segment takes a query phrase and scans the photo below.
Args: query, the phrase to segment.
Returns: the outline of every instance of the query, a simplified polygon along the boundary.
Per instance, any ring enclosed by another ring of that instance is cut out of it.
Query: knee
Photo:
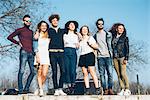
[[[41,76],[42,74],[42,70],[40,68],[38,71],[38,76]]]
[[[43,73],[43,77],[46,78],[47,77],[47,73]]]
[[[88,77],[88,72],[83,72],[84,76],[84,77]]]
[[[126,77],[126,73],[122,73],[121,75],[124,79]]]

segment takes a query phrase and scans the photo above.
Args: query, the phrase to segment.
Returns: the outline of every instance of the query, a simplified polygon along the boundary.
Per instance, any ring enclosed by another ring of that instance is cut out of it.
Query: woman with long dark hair
[[[65,83],[67,84],[68,88],[68,94],[72,94],[74,93],[74,89],[76,77],[76,71],[77,59],[77,55],[76,50],[78,49],[79,45],[79,40],[78,36],[76,32],[77,32],[78,24],[76,21],[68,21],[65,25],[66,32],[63,37],[64,41],[64,53],[65,69]]]
[[[129,89],[129,84],[126,72],[126,67],[129,56],[129,41],[127,36],[126,35],[126,29],[124,25],[125,24],[117,23],[116,26],[116,32],[114,31],[113,30],[114,34],[112,42],[113,54],[113,59],[114,65],[118,78],[121,89],[121,92],[117,94],[120,95],[130,95],[131,93]]]

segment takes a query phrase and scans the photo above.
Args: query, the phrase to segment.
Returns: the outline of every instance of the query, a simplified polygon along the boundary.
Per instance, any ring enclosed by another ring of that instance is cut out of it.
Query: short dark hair
[[[30,18],[30,16],[28,14],[23,17],[23,22],[26,17]]]
[[[95,24],[98,25],[98,21],[102,21],[104,25],[104,21],[103,18],[99,18],[96,22]]]
[[[50,24],[55,17],[59,22],[59,20],[60,18],[58,14],[52,14],[49,18],[49,19]]]

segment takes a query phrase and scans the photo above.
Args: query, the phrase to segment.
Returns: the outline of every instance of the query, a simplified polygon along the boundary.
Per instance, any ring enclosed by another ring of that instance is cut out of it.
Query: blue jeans
[[[65,63],[64,61],[65,65],[65,82],[68,83],[75,83],[76,77],[76,72],[77,58],[76,49],[74,48],[70,48],[68,47],[64,49],[64,59]]]
[[[101,83],[101,84],[103,88],[103,90],[106,90],[107,89],[106,84],[105,74],[105,70],[106,70],[108,77],[108,89],[112,89],[113,82],[112,71],[113,73],[112,60],[110,57],[98,57],[97,61],[98,59],[98,67],[100,75]]]
[[[38,52],[38,40],[34,40],[33,43],[33,48],[34,52]]]
[[[20,92],[24,91],[22,90],[27,91],[28,93],[30,85],[33,78],[36,73],[36,71],[34,69],[34,58],[33,54],[25,51],[26,50],[20,49],[20,59],[19,57],[20,61],[19,69],[18,78],[18,84],[19,92]],[[28,62],[30,70],[30,73],[27,79],[26,85],[25,86],[23,90],[23,86],[22,80],[23,76],[26,66],[26,63]]]

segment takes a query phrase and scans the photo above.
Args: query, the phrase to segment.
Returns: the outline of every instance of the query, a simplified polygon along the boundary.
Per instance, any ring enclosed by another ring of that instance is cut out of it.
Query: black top
[[[129,42],[128,37],[127,37],[124,35],[123,35],[118,38],[115,36],[112,41],[113,55],[114,58],[117,58],[120,57],[118,58],[125,57],[125,60],[128,60],[129,56]]]
[[[60,29],[60,27],[56,33],[56,30],[52,28],[49,28],[48,33],[50,40],[49,49],[64,49],[64,45],[63,36],[65,32],[65,30],[64,29]]]

